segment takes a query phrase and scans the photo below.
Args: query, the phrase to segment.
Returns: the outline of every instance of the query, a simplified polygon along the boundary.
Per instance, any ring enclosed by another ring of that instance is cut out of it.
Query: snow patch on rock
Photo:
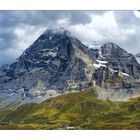
[[[109,62],[106,61],[96,60],[97,62],[103,64],[107,64]]]

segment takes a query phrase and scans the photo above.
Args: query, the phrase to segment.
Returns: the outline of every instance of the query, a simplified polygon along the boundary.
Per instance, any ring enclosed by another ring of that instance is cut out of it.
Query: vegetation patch
[[[0,129],[56,129],[66,129],[71,126],[75,129],[86,129],[101,130],[106,129],[110,130],[123,129],[140,129],[140,98],[135,98],[130,100],[126,102],[113,102],[109,100],[102,100],[98,99],[98,90],[95,88],[92,88],[76,93],[65,94],[45,101],[41,103],[32,103],[21,106],[17,108],[14,106],[15,110],[11,110],[11,108],[0,109]]]

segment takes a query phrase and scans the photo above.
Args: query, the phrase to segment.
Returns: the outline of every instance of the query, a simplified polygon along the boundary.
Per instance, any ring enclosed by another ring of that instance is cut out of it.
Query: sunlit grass
[[[140,98],[136,98],[126,102],[114,102],[107,100],[100,100],[97,98],[98,94],[98,90],[96,88],[87,89],[78,93],[73,93],[67,94],[53,98],[39,104],[35,103],[32,103],[21,106],[17,109],[13,111],[7,110],[1,110],[0,113],[1,122],[0,129],[65,129],[65,126],[72,126],[76,129],[132,129],[140,129]]]

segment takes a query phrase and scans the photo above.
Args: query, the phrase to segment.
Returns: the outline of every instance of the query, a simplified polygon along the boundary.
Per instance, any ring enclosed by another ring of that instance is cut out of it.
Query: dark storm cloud
[[[90,15],[85,12],[79,12],[75,11],[77,12],[72,12],[71,16],[70,14],[70,19],[69,19],[71,24],[84,24],[92,22],[91,21],[91,17],[89,16]],[[86,18],[85,19],[85,17],[86,17]]]
[[[131,28],[129,27],[140,25],[140,18],[137,18],[134,13],[133,11],[118,11],[114,12],[114,14],[115,18],[118,23],[118,25],[120,25],[122,27],[127,27]]]
[[[12,42],[16,37],[17,36],[13,33],[13,29],[7,28],[9,29],[4,28],[0,28],[0,50],[4,50],[12,46]]]
[[[37,25],[44,24],[54,21],[52,22],[56,22],[59,19],[63,19],[68,18],[70,22],[70,24],[85,24],[91,22],[91,18],[89,14],[83,11],[0,11],[0,26],[5,27],[16,26],[18,24],[22,24]]]

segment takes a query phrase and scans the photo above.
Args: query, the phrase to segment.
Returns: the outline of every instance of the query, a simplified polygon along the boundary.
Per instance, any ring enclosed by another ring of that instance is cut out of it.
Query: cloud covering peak
[[[64,27],[70,31],[78,38],[83,42],[91,44],[95,42],[106,42],[110,41],[115,43],[124,49],[125,49],[131,53],[135,53],[139,51],[140,46],[140,42],[139,38],[140,34],[140,12],[136,11],[0,11],[0,65],[6,63],[10,63],[12,62],[23,53],[23,51],[33,43],[46,29],[51,28],[55,28]]]

